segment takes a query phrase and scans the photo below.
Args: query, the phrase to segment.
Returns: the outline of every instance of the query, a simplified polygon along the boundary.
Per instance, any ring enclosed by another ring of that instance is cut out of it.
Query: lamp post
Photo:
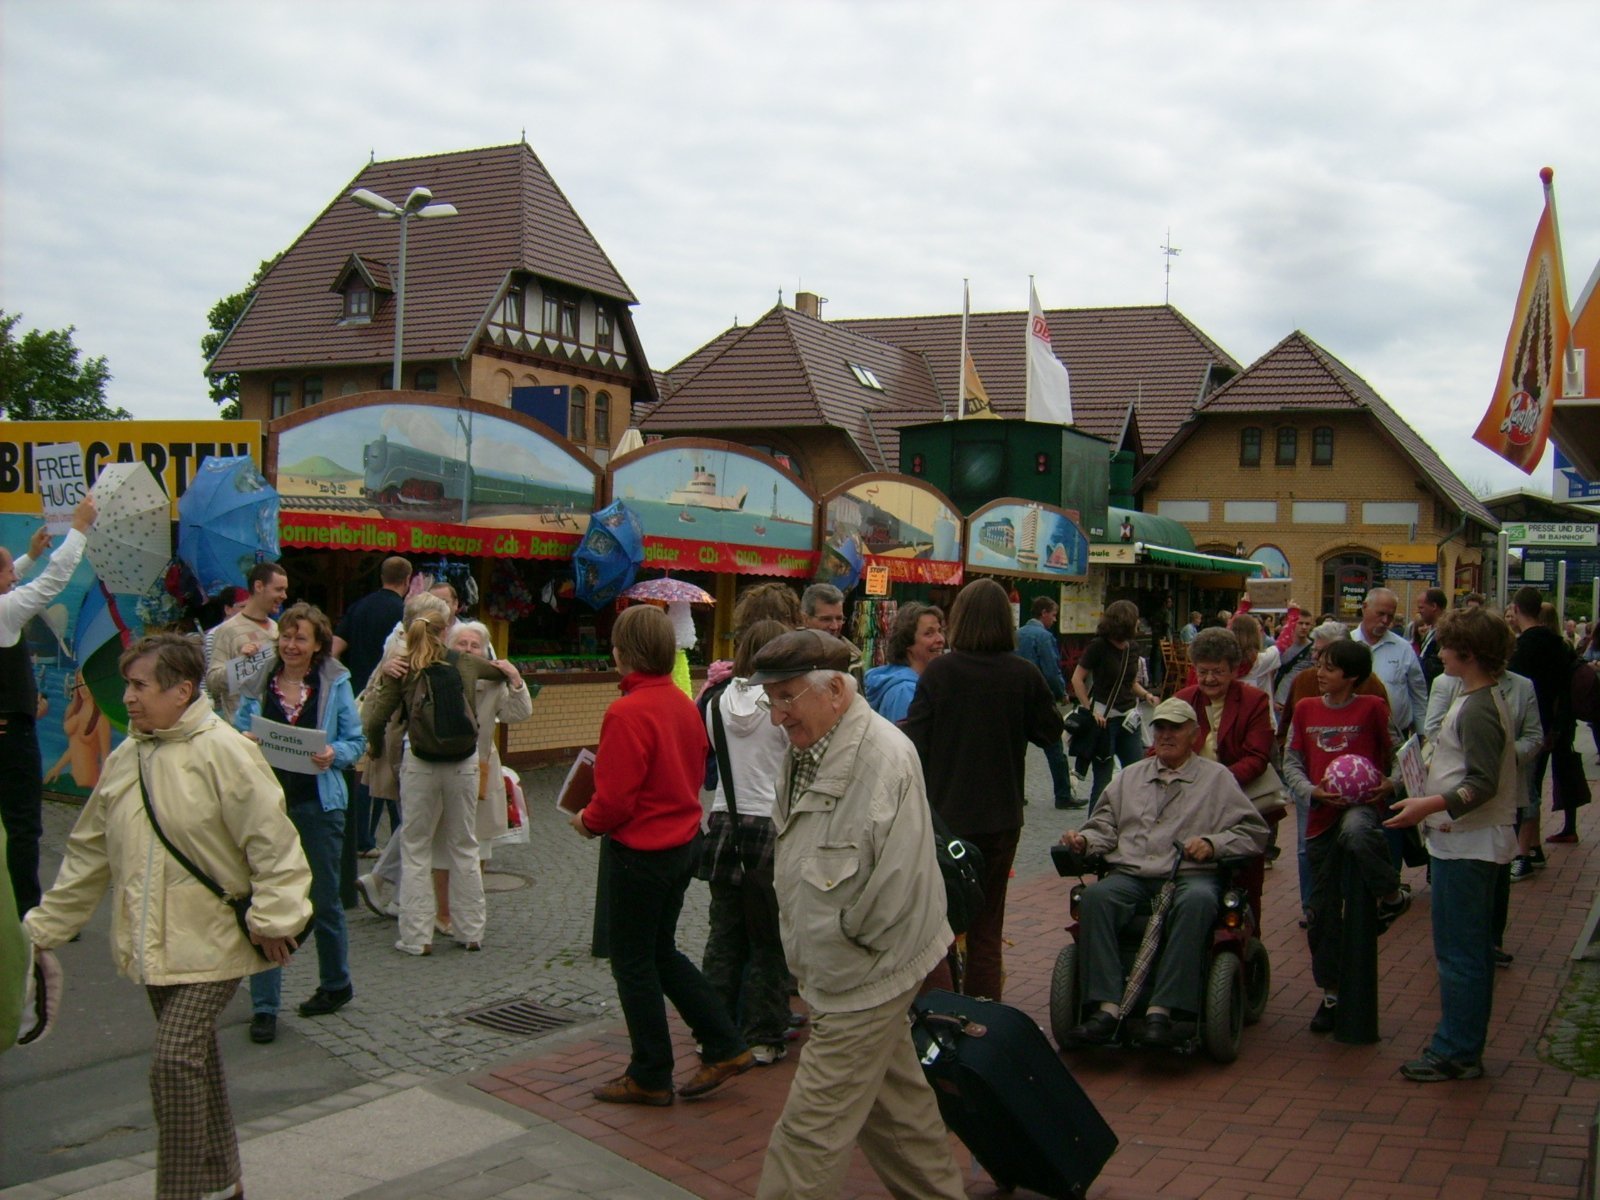
[[[414,187],[402,204],[397,204],[367,189],[356,189],[350,195],[351,200],[376,212],[382,219],[397,219],[399,224],[398,268],[396,282],[396,327],[391,386],[397,391],[402,385],[403,332],[405,305],[405,284],[408,222],[413,217],[424,219],[454,217],[459,211],[449,203],[433,203],[431,190],[425,187]]]

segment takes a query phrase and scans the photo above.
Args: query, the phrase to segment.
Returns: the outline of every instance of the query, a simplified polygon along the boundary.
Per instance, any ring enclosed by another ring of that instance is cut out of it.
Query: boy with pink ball
[[[1367,891],[1377,900],[1380,934],[1410,906],[1410,891],[1401,884],[1381,828],[1381,806],[1395,791],[1387,777],[1392,763],[1388,704],[1381,698],[1355,691],[1372,672],[1372,654],[1364,644],[1345,638],[1328,644],[1315,667],[1320,695],[1301,701],[1295,708],[1284,759],[1283,778],[1296,797],[1311,800],[1306,833],[1312,885],[1306,920],[1314,981],[1325,991],[1309,1026],[1314,1033],[1333,1031],[1339,990],[1338,970],[1344,903],[1362,899],[1341,894],[1345,856],[1352,856]],[[1370,775],[1348,761],[1353,756],[1370,765]]]

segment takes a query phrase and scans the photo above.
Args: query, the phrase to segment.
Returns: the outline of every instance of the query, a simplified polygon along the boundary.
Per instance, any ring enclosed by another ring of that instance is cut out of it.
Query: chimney
[[[797,312],[813,318],[820,319],[820,301],[817,293],[805,291],[797,291],[794,298],[794,307]]]

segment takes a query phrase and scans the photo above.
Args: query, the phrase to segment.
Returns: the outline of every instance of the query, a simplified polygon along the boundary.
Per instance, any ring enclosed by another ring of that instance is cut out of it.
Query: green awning
[[[1195,544],[1189,531],[1178,521],[1151,513],[1111,506],[1108,510],[1108,529],[1115,535],[1125,519],[1133,526],[1132,541],[1157,544],[1188,552],[1195,552]]]
[[[1265,570],[1263,565],[1253,560],[1207,554],[1147,544],[1142,544],[1142,549],[1151,561],[1193,570],[1211,571],[1245,575],[1251,577],[1262,575]]]

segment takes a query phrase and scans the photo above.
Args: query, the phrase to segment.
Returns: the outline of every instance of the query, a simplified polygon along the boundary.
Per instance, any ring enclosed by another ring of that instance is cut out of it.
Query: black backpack
[[[406,730],[410,750],[420,760],[430,762],[459,762],[471,757],[478,749],[478,725],[474,706],[467,696],[466,684],[456,665],[458,654],[451,650],[445,659],[412,674],[407,680],[404,706]]]

